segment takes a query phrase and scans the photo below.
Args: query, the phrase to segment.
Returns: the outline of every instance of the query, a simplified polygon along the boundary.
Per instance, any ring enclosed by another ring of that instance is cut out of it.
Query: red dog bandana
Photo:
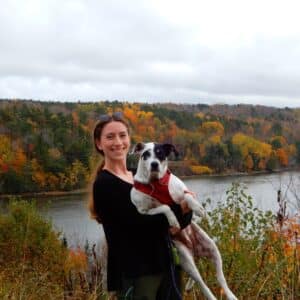
[[[148,195],[154,198],[163,204],[170,205],[174,202],[169,192],[168,186],[171,174],[169,170],[168,169],[166,173],[161,179],[153,181],[152,182],[148,184],[144,184],[136,181],[134,181],[134,188],[135,188],[139,191]]]

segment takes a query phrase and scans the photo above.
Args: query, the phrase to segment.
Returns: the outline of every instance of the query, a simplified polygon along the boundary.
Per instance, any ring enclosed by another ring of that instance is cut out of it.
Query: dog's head
[[[173,144],[144,143],[138,143],[133,150],[134,153],[138,153],[140,156],[138,164],[137,175],[139,181],[145,182],[149,182],[153,180],[162,178],[166,172],[168,167],[168,156],[173,152],[177,157],[178,153],[176,149]]]

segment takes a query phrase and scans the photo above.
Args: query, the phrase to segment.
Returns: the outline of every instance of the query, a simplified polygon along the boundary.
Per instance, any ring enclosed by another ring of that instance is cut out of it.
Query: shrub
[[[40,299],[45,296],[48,299],[57,299],[63,297],[63,284],[64,278],[63,265],[66,258],[67,251],[60,240],[60,234],[53,231],[51,222],[45,220],[37,212],[36,207],[34,202],[30,202],[12,200],[9,204],[7,214],[0,213],[0,261],[1,267],[0,278],[0,298],[6,297],[10,299]]]
[[[208,212],[209,218],[202,220],[200,225],[209,235],[215,239],[223,259],[223,267],[225,276],[229,286],[239,299],[297,299],[300,297],[299,266],[299,257],[295,254],[299,253],[299,245],[291,243],[287,237],[280,232],[275,220],[275,216],[270,211],[264,212],[253,206],[251,196],[247,195],[241,185],[234,183],[231,188],[227,191],[227,200],[223,203],[219,202],[217,207]],[[204,279],[212,289],[216,295],[221,296],[222,292],[219,287],[215,277],[215,271],[211,264],[205,260],[201,260],[198,265]],[[207,199],[203,204],[206,208],[210,206],[210,199]],[[198,299],[202,299],[202,294],[197,288],[196,292]]]

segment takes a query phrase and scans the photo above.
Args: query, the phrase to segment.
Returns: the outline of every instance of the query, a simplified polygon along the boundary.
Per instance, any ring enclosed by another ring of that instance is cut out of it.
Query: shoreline
[[[60,197],[68,196],[71,195],[75,195],[86,194],[89,192],[88,189],[78,189],[80,190],[64,191],[52,191],[36,192],[32,192],[16,194],[1,194],[0,197],[0,201],[1,199],[16,198],[33,198],[37,197],[41,198]]]
[[[195,178],[200,178],[219,177],[225,177],[244,176],[254,176],[258,175],[275,174],[287,172],[298,171],[300,171],[300,166],[296,166],[298,167],[293,167],[282,169],[277,169],[270,171],[264,170],[260,171],[244,172],[238,172],[224,173],[216,174],[218,173],[210,174],[205,174],[180,176],[180,178],[184,179]]]
[[[19,198],[33,198],[37,197],[41,198],[62,197],[72,195],[88,194],[90,189],[86,188],[85,189],[81,189],[69,191],[50,191],[36,192],[32,192],[16,194],[0,194],[0,199]],[[300,167],[293,167],[295,168],[278,169],[271,171],[254,171],[249,173],[245,172],[237,172],[217,174],[208,174],[196,175],[178,176],[182,179],[202,178],[219,177],[223,177],[246,176],[252,176],[270,174],[277,173],[281,173],[295,171],[300,171]]]

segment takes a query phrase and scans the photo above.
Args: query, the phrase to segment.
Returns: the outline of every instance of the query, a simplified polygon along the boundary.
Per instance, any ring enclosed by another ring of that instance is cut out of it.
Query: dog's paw
[[[230,300],[238,300],[238,298],[231,292],[227,295],[227,299]]]
[[[195,281],[193,279],[189,278],[185,286],[185,291],[189,292],[193,288]]]
[[[169,223],[171,227],[175,227],[179,229],[181,229],[181,227],[178,221],[177,220],[172,218],[172,219],[169,220]]]
[[[205,209],[200,206],[195,210],[196,215],[199,217],[203,218],[207,218],[207,213]]]

